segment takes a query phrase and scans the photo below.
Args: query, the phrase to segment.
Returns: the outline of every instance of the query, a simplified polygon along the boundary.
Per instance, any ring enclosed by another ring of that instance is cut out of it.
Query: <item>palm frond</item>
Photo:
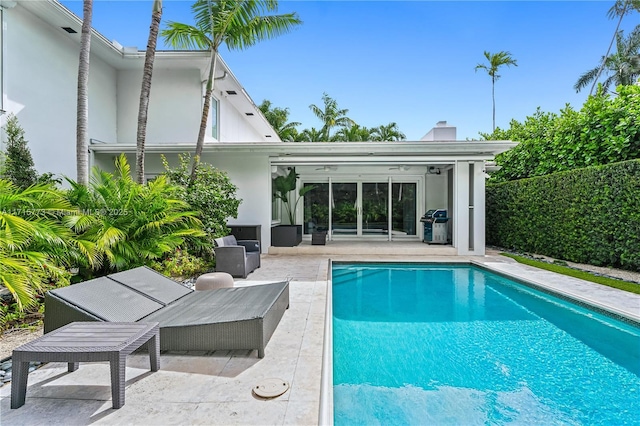
[[[578,92],[581,90],[594,80],[598,74],[599,70],[599,67],[596,67],[582,74],[574,86],[574,89]]]
[[[205,50],[212,49],[211,41],[207,34],[200,29],[194,26],[171,21],[167,23],[167,27],[160,32],[165,41],[173,47],[179,49],[196,49]]]

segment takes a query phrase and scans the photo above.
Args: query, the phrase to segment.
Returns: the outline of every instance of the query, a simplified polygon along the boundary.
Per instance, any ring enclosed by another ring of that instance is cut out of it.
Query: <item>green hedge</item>
[[[575,262],[640,271],[640,159],[574,170],[540,177],[489,185],[486,192],[486,238],[488,244],[510,249],[539,254]]]

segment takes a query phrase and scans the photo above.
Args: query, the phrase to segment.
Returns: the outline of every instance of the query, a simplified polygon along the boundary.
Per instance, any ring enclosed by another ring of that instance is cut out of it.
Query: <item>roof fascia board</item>
[[[314,157],[351,158],[417,156],[426,156],[466,157],[479,156],[488,158],[514,147],[517,143],[506,141],[489,141],[487,142],[396,142],[382,143],[378,142],[324,143],[319,142],[313,143],[213,143],[204,145],[204,152],[231,153],[261,153],[280,158],[284,161],[289,161],[295,157],[305,158]],[[195,144],[185,143],[183,144],[149,144],[144,148],[148,152],[183,152],[195,149]],[[96,152],[114,153],[121,152],[135,152],[134,144],[101,143],[90,145],[90,149]]]

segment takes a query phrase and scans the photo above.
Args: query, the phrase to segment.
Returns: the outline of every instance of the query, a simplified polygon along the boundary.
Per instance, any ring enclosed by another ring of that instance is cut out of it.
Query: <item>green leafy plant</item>
[[[172,254],[168,256],[160,262],[154,262],[151,267],[165,275],[176,278],[183,278],[192,277],[203,273],[210,269],[211,265],[203,259],[190,254],[186,250],[178,248]]]
[[[572,170],[534,178],[488,185],[486,192],[486,239],[488,244],[516,251],[534,253],[568,261],[640,271],[640,169],[640,159],[623,162]]]
[[[296,195],[291,196],[291,192],[297,188],[297,180],[299,176],[293,167],[292,167],[286,176],[278,176],[273,181],[274,197],[282,201],[287,213],[287,216],[291,225],[295,224],[296,212],[299,201],[310,191],[316,188],[316,186],[305,186],[300,189]]]
[[[7,137],[6,152],[2,169],[0,173],[0,178],[8,180],[12,182],[18,187],[24,189],[34,184],[38,181],[38,176],[34,167],[33,159],[24,137],[25,132],[19,124],[17,117],[13,114],[9,114],[4,129]]]
[[[480,134],[484,139],[499,140],[511,140],[519,142],[518,146],[496,157],[496,163],[501,166],[500,170],[492,174],[491,182],[501,182],[537,176],[594,165],[599,165],[640,158],[640,85],[618,86],[618,96],[607,95],[601,90],[594,96],[589,97],[579,112],[568,106],[561,110],[559,114],[541,112],[539,109],[522,123],[512,119],[509,129],[503,130],[499,128],[491,134]]]
[[[0,180],[0,284],[9,290],[17,306],[17,311],[22,311],[34,304],[37,296],[43,289],[46,284],[53,282],[60,286],[68,283],[69,275],[64,266],[72,261],[77,252],[77,245],[70,228],[62,223],[61,218],[75,217],[76,211],[63,197],[60,191],[48,184],[40,184],[21,189],[7,180]]]
[[[67,223],[78,233],[78,240],[83,248],[96,254],[96,261],[90,265],[92,274],[101,275],[150,263],[173,251],[184,243],[186,238],[205,237],[201,222],[198,218],[199,212],[192,210],[189,205],[178,196],[180,188],[169,183],[167,177],[163,175],[145,185],[139,184],[132,179],[130,167],[123,154],[115,160],[116,172],[112,173],[93,168],[92,177],[88,188],[69,179],[72,188],[66,196],[85,214],[67,219]]]
[[[173,185],[177,186],[176,196],[200,212],[200,216],[206,236],[198,239],[189,238],[187,246],[189,251],[201,257],[207,257],[212,255],[213,243],[214,239],[228,234],[227,222],[229,218],[237,218],[239,206],[242,200],[237,197],[237,188],[226,173],[204,162],[199,163],[195,170],[195,180],[190,183],[191,165],[191,159],[189,154],[179,156],[179,165],[171,169],[166,158],[162,158],[165,174]]]

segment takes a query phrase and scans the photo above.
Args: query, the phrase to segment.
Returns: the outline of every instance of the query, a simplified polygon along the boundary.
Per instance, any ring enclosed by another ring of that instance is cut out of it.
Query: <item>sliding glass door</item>
[[[362,201],[362,231],[360,235],[387,235],[389,227],[388,218],[389,203],[388,182],[363,182],[361,191],[362,195],[361,199]]]
[[[359,210],[358,203],[359,199],[358,194],[358,183],[332,183],[332,201],[331,205],[332,233],[336,235],[359,235]]]
[[[417,182],[413,182],[365,181],[357,181],[303,182],[305,187],[315,187],[304,196],[304,233],[310,234],[316,231],[331,231],[332,237],[375,237],[389,239],[394,237],[417,236]]]

